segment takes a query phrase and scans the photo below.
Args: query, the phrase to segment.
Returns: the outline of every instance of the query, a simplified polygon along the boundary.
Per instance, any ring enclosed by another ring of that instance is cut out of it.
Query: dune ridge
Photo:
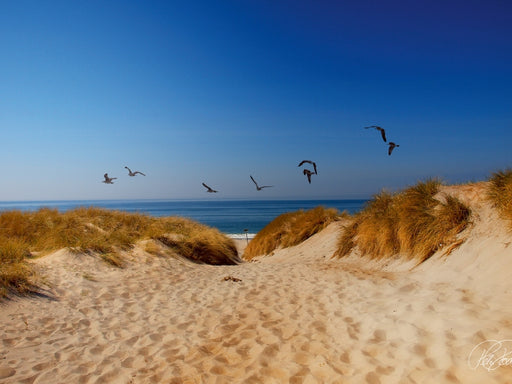
[[[497,364],[478,345],[487,341],[512,339],[512,309],[509,305],[512,250],[509,228],[485,196],[485,182],[461,186],[441,186],[441,192],[455,196],[471,207],[472,223],[457,236],[462,242],[448,253],[444,247],[420,264],[416,259],[374,259],[354,253],[341,259],[334,258],[344,221],[336,221],[301,243],[234,266],[199,265],[180,257],[157,257],[147,253],[145,244],[138,244],[126,257],[124,269],[111,267],[92,254],[77,254],[62,250],[32,262],[44,278],[46,288],[39,297],[15,298],[2,304],[0,312],[0,382],[5,383],[297,383],[512,383],[512,364]]]

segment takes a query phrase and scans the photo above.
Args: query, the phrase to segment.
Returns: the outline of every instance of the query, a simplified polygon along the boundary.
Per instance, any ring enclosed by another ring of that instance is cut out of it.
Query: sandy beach
[[[495,211],[481,197],[480,186],[445,187],[444,192],[456,194],[471,205],[474,223],[460,235],[464,242],[447,255],[441,251],[419,266],[398,261],[371,261],[355,256],[332,260],[342,223],[336,222],[299,245],[234,266],[214,266],[195,264],[179,257],[156,257],[145,253],[140,245],[129,255],[127,265],[121,269],[110,266],[94,256],[60,251],[34,261],[46,288],[37,296],[12,298],[0,306],[0,383],[412,383],[512,383],[512,309],[510,305],[511,289],[512,236]],[[246,240],[237,240],[239,251],[246,245]]]

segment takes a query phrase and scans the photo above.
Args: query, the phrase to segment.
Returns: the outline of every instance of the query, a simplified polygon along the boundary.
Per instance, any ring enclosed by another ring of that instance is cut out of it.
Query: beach
[[[512,384],[512,69],[512,0],[476,1],[163,1],[0,1],[0,130],[2,134],[0,206],[0,384]]]
[[[343,222],[335,222],[297,246],[283,249],[234,266],[214,266],[194,263],[181,257],[157,257],[146,253],[142,243],[129,253],[124,269],[110,266],[94,255],[71,253],[65,249],[32,261],[41,275],[44,288],[38,294],[27,297],[12,297],[0,305],[0,383],[420,383],[503,383],[512,381],[512,361],[509,356],[512,345],[512,309],[510,305],[511,235],[505,223],[481,196],[481,185],[465,187],[444,187],[444,192],[456,195],[468,203],[473,211],[473,223],[461,235],[462,243],[448,254],[440,252],[419,265],[399,260],[371,260],[355,255],[339,259],[333,257]],[[247,245],[244,238],[236,241],[239,252]]]

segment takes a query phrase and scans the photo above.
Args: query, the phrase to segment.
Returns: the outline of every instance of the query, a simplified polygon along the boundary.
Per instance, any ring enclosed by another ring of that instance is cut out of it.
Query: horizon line
[[[318,198],[277,198],[273,197],[267,198],[258,198],[234,197],[226,198],[222,197],[218,198],[209,198],[206,197],[202,198],[117,198],[101,199],[97,198],[91,199],[58,199],[18,200],[0,200],[0,204],[26,203],[53,202],[55,203],[60,202],[99,202],[122,201],[220,201],[218,200],[227,201],[311,201],[315,200],[322,201],[343,200],[350,201],[362,201],[371,199],[371,197],[349,198],[324,197]]]

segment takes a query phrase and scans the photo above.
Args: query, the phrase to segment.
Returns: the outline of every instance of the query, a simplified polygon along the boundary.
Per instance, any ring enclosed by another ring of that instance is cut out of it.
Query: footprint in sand
[[[425,345],[420,344],[416,344],[413,348],[414,353],[416,353],[416,354],[424,357],[425,355],[426,357],[426,351],[427,349]]]
[[[370,384],[380,384],[381,382],[379,376],[379,375],[374,372],[371,372],[367,374],[365,378],[367,383]]]
[[[347,331],[348,333],[350,338],[354,340],[359,340],[360,328],[360,323],[348,323],[347,326]]]
[[[9,377],[13,376],[16,372],[17,371],[12,368],[6,367],[0,367],[0,379],[8,378]]]
[[[37,364],[32,367],[32,370],[37,372],[45,370],[52,367],[54,365],[53,362],[44,362],[46,363],[41,363]]]
[[[6,339],[2,340],[3,345],[7,347],[11,347],[15,344],[17,343],[17,339],[11,338],[13,339]]]
[[[374,333],[374,338],[368,341],[374,344],[379,343],[386,340],[386,332],[383,330],[376,330]]]
[[[404,292],[405,293],[415,291],[417,287],[417,285],[413,283],[411,283],[401,287],[399,290],[400,292]]]
[[[340,360],[343,362],[347,364],[350,364],[351,361],[349,353],[346,350],[342,355],[341,353]]]
[[[430,368],[434,369],[438,367],[437,366],[434,360],[430,358],[426,358],[424,361],[425,365]]]

